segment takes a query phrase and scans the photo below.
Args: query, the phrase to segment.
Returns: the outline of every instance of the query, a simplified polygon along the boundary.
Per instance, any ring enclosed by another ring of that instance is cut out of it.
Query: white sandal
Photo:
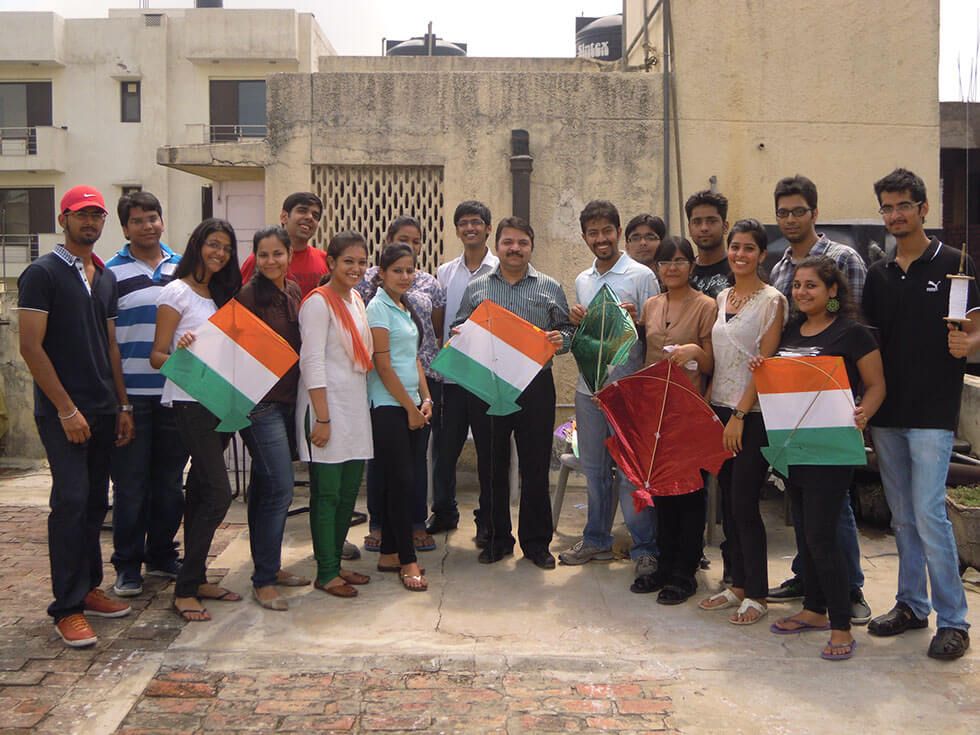
[[[764,606],[758,602],[751,598],[746,597],[742,601],[735,614],[736,615],[743,615],[752,609],[756,610],[760,615],[754,619],[742,621],[729,618],[729,622],[735,625],[749,625],[757,623],[765,617],[768,613],[768,607]]]
[[[742,600],[735,595],[730,589],[726,588],[724,590],[698,603],[699,608],[706,611],[712,611],[723,610],[738,606],[742,604]],[[707,604],[724,599],[724,604],[718,605],[713,605]]]

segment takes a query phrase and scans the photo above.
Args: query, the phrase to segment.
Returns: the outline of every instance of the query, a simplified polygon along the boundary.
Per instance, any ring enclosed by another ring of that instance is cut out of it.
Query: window
[[[51,82],[0,82],[0,153],[5,155],[20,154],[33,155],[37,153],[36,126],[52,126]]]
[[[122,196],[127,196],[142,191],[142,185],[123,185],[121,189]]]
[[[28,263],[37,258],[39,251],[39,233],[53,233],[55,229],[55,216],[54,189],[49,187],[42,188],[0,188],[0,259],[4,276],[9,265]]]
[[[242,138],[266,137],[266,84],[264,80],[210,80],[210,142],[236,141]]]
[[[138,123],[141,119],[141,83],[138,81],[122,81],[120,89],[121,91],[121,122],[128,123]]]

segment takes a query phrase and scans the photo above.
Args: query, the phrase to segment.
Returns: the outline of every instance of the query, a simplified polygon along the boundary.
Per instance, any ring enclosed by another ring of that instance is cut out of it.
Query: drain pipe
[[[662,10],[662,18],[663,34],[661,55],[662,59],[661,69],[662,73],[663,125],[663,160],[664,164],[663,183],[663,218],[667,232],[671,232],[670,217],[671,203],[670,180],[670,125],[671,121],[670,100],[670,89],[671,57],[669,20],[670,14],[670,5],[669,0],[664,0]]]
[[[521,129],[513,129],[511,133],[511,147],[510,168],[512,175],[512,214],[530,222],[530,180],[533,158],[529,152],[529,136],[528,131]]]

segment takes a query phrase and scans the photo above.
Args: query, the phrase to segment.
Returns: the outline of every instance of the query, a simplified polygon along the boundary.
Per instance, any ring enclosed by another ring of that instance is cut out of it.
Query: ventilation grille
[[[436,166],[415,167],[399,166],[312,166],[312,187],[324,203],[323,223],[318,230],[315,244],[324,249],[331,236],[343,230],[355,230],[368,240],[370,262],[375,264],[389,225],[396,217],[403,215],[415,216],[421,223],[422,246],[418,267],[433,274],[443,257],[443,168]]]
[[[145,27],[158,27],[162,26],[162,22],[163,14],[144,14],[144,19]]]

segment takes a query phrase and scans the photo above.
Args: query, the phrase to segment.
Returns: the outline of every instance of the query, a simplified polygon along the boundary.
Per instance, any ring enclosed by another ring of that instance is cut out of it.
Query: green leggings
[[[339,575],[342,549],[349,527],[365,464],[364,460],[353,460],[341,463],[310,463],[310,523],[314,554],[317,564],[317,582],[323,585]]]

